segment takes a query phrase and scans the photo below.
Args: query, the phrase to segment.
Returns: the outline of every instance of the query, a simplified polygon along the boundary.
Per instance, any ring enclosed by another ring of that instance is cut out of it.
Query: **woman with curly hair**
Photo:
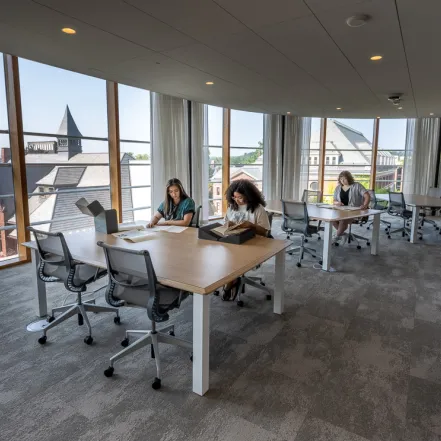
[[[244,227],[254,230],[256,234],[263,236],[268,236],[270,229],[270,225],[267,213],[265,210],[266,203],[262,194],[258,188],[250,180],[240,179],[232,182],[226,192],[226,197],[228,205],[225,221],[231,224],[237,224],[241,223]]]

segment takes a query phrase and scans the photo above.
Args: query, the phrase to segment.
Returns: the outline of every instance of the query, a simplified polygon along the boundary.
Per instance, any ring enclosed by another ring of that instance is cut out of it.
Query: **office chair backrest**
[[[389,198],[388,213],[401,215],[405,211],[406,207],[404,196],[405,195],[401,192],[389,192]]]
[[[282,214],[283,218],[282,229],[285,231],[297,231],[306,234],[308,227],[309,222],[307,208],[305,202],[286,201],[282,200]]]
[[[195,213],[193,215],[190,225],[190,227],[197,228],[199,228],[200,224],[200,215],[202,207],[202,205],[199,205],[196,209]]]
[[[103,248],[105,256],[109,278],[109,284],[106,291],[106,301],[113,306],[122,306],[124,301],[147,309],[148,316],[152,321],[159,322],[168,320],[168,315],[166,311],[161,311],[159,303],[159,294],[157,288],[158,283],[149,252],[145,250],[136,250],[123,248],[112,246],[100,241],[96,244]]]
[[[308,190],[304,189],[301,201],[303,202],[310,203],[321,203],[323,199],[323,193],[320,191],[316,191]]]
[[[39,275],[40,279],[46,282],[52,282],[64,280],[66,278],[61,276],[65,276],[73,267],[72,258],[63,234],[60,232],[54,233],[35,229],[32,227],[28,227],[28,229],[33,235],[37,244],[40,260]]]
[[[374,209],[375,209],[377,205],[376,194],[375,196],[375,191],[371,189],[368,189],[367,192],[369,193],[370,199],[369,208]]]
[[[266,211],[268,217],[270,228],[270,229],[267,236],[269,238],[274,238],[271,233],[273,220],[274,214],[275,213]]]

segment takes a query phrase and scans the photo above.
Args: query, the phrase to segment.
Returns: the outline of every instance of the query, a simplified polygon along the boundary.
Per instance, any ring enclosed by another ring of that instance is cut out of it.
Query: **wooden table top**
[[[414,207],[441,207],[441,198],[429,196],[413,194],[404,194],[404,197],[406,205]],[[389,201],[389,194],[376,194],[376,198],[382,200]]]
[[[322,208],[314,204],[307,204],[308,214],[310,218],[327,222],[330,221],[335,221],[359,218],[361,217],[375,215],[383,212],[380,210],[374,210],[370,209],[366,210],[342,210],[330,208]],[[269,200],[265,208],[267,211],[282,214],[282,204],[281,200]]]
[[[194,228],[188,228],[180,233],[154,232],[149,240],[137,243],[131,243],[113,236],[97,232],[93,229],[84,231],[65,233],[65,238],[73,258],[98,267],[106,268],[105,256],[103,250],[96,245],[99,240],[108,244],[130,249],[147,250],[151,253],[151,257],[157,277],[160,283],[180,289],[201,294],[208,294],[267,260],[292,244],[290,241],[270,239],[258,236],[240,245],[227,244],[218,242],[198,239],[198,230]],[[22,245],[36,249],[36,242],[27,242]]]

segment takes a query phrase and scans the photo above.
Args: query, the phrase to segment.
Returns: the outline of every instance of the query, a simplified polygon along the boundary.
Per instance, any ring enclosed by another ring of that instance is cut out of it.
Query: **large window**
[[[150,98],[150,92],[145,90],[119,84],[119,108],[121,163],[121,181],[122,191],[123,221],[140,220],[150,220],[151,216],[151,165]]]
[[[74,204],[78,199],[85,198],[89,201],[97,200],[107,209],[111,207],[110,194],[106,91],[106,82],[102,80],[26,60],[19,59],[24,135],[25,157],[29,202],[30,224],[46,231],[69,231],[82,229],[93,225],[93,219],[81,213]],[[8,218],[8,223],[14,223],[14,216]]]
[[[18,253],[18,249],[16,237],[13,233],[16,226],[7,222],[15,213],[14,192],[12,172],[11,155],[9,145],[8,123],[6,103],[4,68],[3,62],[0,65],[0,265],[8,262],[12,259],[17,257]],[[3,61],[3,56],[0,52],[0,59]]]
[[[204,127],[205,125],[204,147],[205,155],[205,165],[208,169],[208,217],[217,217],[222,216],[222,158],[223,160],[222,147],[223,109],[219,107],[206,105],[205,108]]]
[[[321,127],[322,119],[318,118],[311,118],[311,130],[310,145],[308,165],[309,165],[309,174],[308,189],[316,191],[319,190],[319,169],[320,141]]]
[[[389,191],[402,191],[403,171],[404,157],[406,137],[407,123],[407,119],[385,119],[380,121],[379,128],[379,134],[377,158],[377,166],[375,187],[376,193],[386,193]]]
[[[372,148],[374,119],[327,119],[325,159],[324,188],[324,201],[332,203],[334,190],[338,183],[337,180],[341,171],[349,171],[353,176],[356,181],[361,183],[366,188],[370,188],[370,179],[372,159]]]
[[[254,182],[259,189],[262,190],[263,168],[263,114],[233,110],[231,112],[231,135],[230,158],[230,181],[241,179],[246,179]]]

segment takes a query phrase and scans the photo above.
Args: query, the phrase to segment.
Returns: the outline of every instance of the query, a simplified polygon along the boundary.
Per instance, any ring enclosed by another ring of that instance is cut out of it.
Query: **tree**
[[[149,160],[150,158],[148,154],[137,154],[135,157],[136,160]]]

